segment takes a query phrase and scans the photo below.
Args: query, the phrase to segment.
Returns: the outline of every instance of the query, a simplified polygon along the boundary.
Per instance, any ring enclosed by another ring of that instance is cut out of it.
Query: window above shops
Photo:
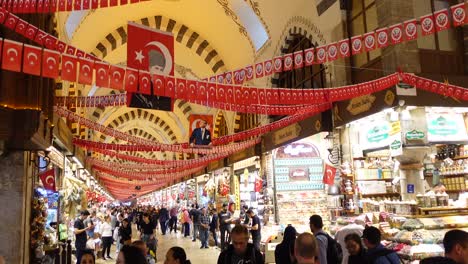
[[[244,0],[232,0],[231,2],[233,10],[247,31],[255,47],[256,52],[266,43],[269,38],[268,34],[264,26],[257,15],[249,4]]]
[[[78,27],[82,20],[88,13],[90,11],[86,10],[82,10],[84,11],[76,11],[70,12],[65,25],[65,29],[67,34],[67,36],[70,40],[72,38],[74,33]]]

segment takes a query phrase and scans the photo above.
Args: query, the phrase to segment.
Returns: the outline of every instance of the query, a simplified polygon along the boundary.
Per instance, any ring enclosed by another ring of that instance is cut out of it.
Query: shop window
[[[350,19],[351,31],[351,36],[359,35],[378,29],[378,23],[377,10],[375,0],[352,0],[352,7]],[[371,65],[373,60],[378,59],[381,55],[381,49],[377,49],[370,52],[364,52],[352,57],[353,66],[357,67],[361,67],[370,63]]]
[[[278,87],[287,88],[294,88],[298,89],[311,88],[320,88],[325,87],[325,75],[324,68],[322,64],[318,65],[314,64],[314,65],[280,73],[278,81]],[[315,46],[308,38],[300,34],[296,34],[290,42],[289,48],[282,53],[286,54],[293,53],[293,52],[307,49]]]

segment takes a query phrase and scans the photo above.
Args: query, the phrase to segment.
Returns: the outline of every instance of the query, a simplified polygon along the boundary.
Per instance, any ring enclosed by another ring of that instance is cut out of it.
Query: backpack
[[[342,263],[343,255],[342,249],[339,243],[329,235],[325,233],[318,233],[317,236],[320,235],[325,236],[327,239],[327,264],[340,264]]]
[[[395,251],[385,248],[381,250],[379,250],[371,254],[369,254],[366,256],[366,260],[368,264],[372,264],[375,263],[376,260],[381,257],[385,257],[388,261],[391,264],[393,264],[387,256],[393,253],[397,253]],[[397,255],[399,259],[399,263],[403,263],[400,257]]]

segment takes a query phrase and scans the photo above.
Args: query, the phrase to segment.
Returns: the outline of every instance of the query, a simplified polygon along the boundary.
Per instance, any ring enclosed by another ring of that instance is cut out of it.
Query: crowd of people
[[[200,240],[200,250],[211,246],[218,247],[218,234],[220,234],[220,253],[217,264],[233,264],[246,263],[261,264],[266,262],[260,249],[261,233],[261,222],[253,209],[243,206],[240,216],[234,217],[233,204],[224,204],[219,212],[210,206],[200,208],[196,203],[187,208],[175,206],[169,209],[163,207],[157,208],[150,206],[145,207],[108,209],[102,212],[83,210],[74,223],[75,242],[77,263],[82,264],[95,263],[95,258],[111,259],[110,250],[112,243],[116,245],[116,263],[153,264],[157,262],[156,255],[158,243],[156,232],[159,228],[161,234],[182,232],[184,238],[190,238],[193,242]],[[282,242],[275,247],[275,262],[281,264],[383,264],[398,264],[403,262],[395,251],[386,248],[381,242],[382,237],[380,230],[372,226],[366,226],[362,221],[349,225],[339,231],[334,238],[324,231],[322,218],[318,215],[314,215],[309,218],[310,232],[298,234],[293,226],[289,225],[285,228]],[[468,264],[468,233],[461,230],[450,230],[444,238],[445,257],[426,258],[420,264]],[[165,255],[165,263],[190,263],[184,250],[179,247],[171,247]],[[138,231],[137,240],[132,241],[132,222]],[[210,233],[212,238],[209,243]]]

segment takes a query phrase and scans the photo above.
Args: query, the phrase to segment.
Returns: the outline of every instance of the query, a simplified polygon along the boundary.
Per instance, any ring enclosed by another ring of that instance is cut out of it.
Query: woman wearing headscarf
[[[291,264],[294,263],[294,245],[296,238],[297,233],[295,228],[293,226],[289,225],[285,228],[285,229],[282,242],[276,246],[275,253],[275,263],[287,264]]]

